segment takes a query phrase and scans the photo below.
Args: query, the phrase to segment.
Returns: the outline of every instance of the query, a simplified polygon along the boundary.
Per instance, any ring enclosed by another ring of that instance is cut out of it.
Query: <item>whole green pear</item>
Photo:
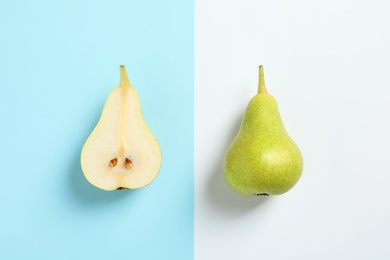
[[[224,175],[227,182],[232,189],[238,193],[245,196],[276,195],[282,194],[288,191],[296,184],[300,177],[303,169],[303,161],[301,153],[298,147],[288,134],[283,124],[275,98],[268,94],[264,81],[264,77],[263,66],[259,66],[259,77],[258,94],[251,99],[248,105],[243,118],[240,129],[227,151],[224,162]]]

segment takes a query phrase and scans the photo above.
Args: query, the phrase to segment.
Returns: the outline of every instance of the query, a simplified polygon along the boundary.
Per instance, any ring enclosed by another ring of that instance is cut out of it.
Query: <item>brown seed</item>
[[[109,166],[112,167],[114,167],[117,163],[117,158],[112,159],[109,163]]]
[[[125,161],[125,167],[128,169],[132,168],[132,161],[130,159],[126,158]]]

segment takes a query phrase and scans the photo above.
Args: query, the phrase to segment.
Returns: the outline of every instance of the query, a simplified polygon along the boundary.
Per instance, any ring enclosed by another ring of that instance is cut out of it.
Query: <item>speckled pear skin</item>
[[[277,103],[274,97],[263,91],[252,98],[248,105],[242,121],[240,129],[227,151],[224,162],[224,175],[227,182],[232,189],[238,193],[245,196],[266,195],[279,195],[284,193],[291,189],[297,182],[301,176],[303,168],[303,159],[300,151],[298,147],[288,134],[283,124],[279,111]]]

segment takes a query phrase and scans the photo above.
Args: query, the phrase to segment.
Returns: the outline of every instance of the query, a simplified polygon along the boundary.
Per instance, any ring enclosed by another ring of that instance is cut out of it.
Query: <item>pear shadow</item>
[[[271,197],[263,196],[258,196],[248,197],[240,195],[233,191],[229,186],[226,181],[224,177],[223,168],[223,162],[226,151],[233,140],[237,134],[241,125],[242,117],[236,118],[235,122],[230,131],[219,154],[219,159],[215,161],[215,164],[212,171],[209,175],[208,183],[207,188],[207,193],[210,200],[214,207],[225,214],[236,215],[240,215],[250,211],[262,205],[264,205],[271,200]]]

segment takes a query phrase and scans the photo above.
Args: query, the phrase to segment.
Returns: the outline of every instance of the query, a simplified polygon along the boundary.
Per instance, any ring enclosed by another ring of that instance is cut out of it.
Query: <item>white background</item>
[[[390,161],[390,7],[389,1],[345,1],[322,1],[196,0],[195,66],[195,260],[225,259],[390,259],[390,207],[389,203]],[[267,198],[243,197],[234,193],[225,183],[222,172],[222,163],[225,151],[237,132],[246,105],[257,90],[257,69],[260,64],[264,65],[266,83],[269,93],[276,97],[285,126],[302,151],[305,163],[302,178],[292,190],[281,196]]]

